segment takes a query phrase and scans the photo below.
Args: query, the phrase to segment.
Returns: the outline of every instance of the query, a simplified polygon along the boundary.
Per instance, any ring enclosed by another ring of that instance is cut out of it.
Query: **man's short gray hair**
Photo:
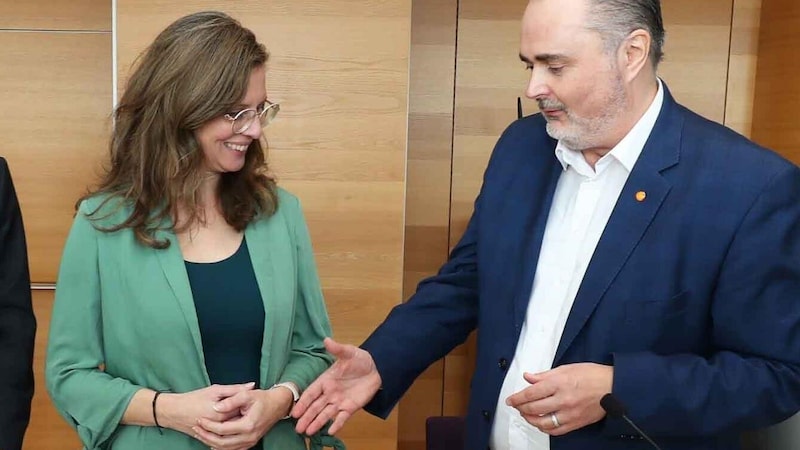
[[[638,29],[646,30],[651,35],[652,41],[649,57],[655,69],[662,60],[664,55],[663,50],[665,35],[660,0],[589,0],[589,12],[588,27],[602,35],[607,52],[614,52],[630,33]]]

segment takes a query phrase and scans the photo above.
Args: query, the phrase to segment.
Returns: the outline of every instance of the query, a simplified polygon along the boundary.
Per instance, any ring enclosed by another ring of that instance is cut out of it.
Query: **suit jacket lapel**
[[[598,243],[573,304],[552,365],[556,366],[589,318],[647,229],[672,187],[660,172],[678,163],[683,120],[679,108],[664,85],[664,103],[659,117],[636,164],[627,181]],[[636,196],[639,191],[646,193],[644,200],[638,201]]]
[[[523,252],[521,259],[523,265],[515,291],[516,295],[514,303],[514,319],[515,329],[518,334],[526,317],[531,291],[548,218],[556,186],[563,168],[554,155],[548,168],[539,176],[522,175],[530,180],[525,186],[525,192],[521,192],[516,195],[534,197],[530,208],[526,211],[523,229],[521,235],[523,239]],[[550,148],[551,156],[555,146],[555,140]],[[513,269],[510,273],[517,272]],[[537,192],[542,194],[535,196]]]

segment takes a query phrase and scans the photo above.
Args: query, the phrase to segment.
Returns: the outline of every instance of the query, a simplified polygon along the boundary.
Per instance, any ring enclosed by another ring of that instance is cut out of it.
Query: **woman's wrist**
[[[280,410],[281,412],[281,419],[288,418],[290,412],[294,405],[295,401],[295,392],[290,387],[285,384],[277,384],[270,388],[269,391],[274,391],[274,394],[279,395],[279,403],[281,406]]]
[[[179,394],[169,393],[161,393],[154,404],[153,412],[154,414],[154,420],[160,428],[176,429],[174,417],[172,413],[174,410],[174,404]]]

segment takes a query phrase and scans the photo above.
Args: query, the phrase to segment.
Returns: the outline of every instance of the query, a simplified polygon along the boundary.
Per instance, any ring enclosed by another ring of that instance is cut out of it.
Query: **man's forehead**
[[[590,44],[593,38],[585,20],[585,15],[582,10],[578,13],[575,8],[582,9],[586,6],[581,0],[560,0],[532,0],[529,4],[522,21],[522,27],[520,51],[521,59],[526,62],[551,62],[556,59],[567,57],[576,53],[580,48]]]
[[[526,7],[522,20],[523,32],[526,28],[539,29],[546,29],[545,31],[567,30],[585,27],[587,14],[589,5],[588,0],[531,0]]]

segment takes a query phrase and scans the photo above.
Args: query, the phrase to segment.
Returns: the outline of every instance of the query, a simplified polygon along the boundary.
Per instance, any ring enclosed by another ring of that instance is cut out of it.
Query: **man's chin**
[[[560,121],[556,120],[547,120],[546,129],[547,134],[554,139],[559,140],[563,139],[569,135],[565,132],[564,125]]]
[[[582,150],[585,146],[584,138],[582,139],[574,133],[570,133],[562,124],[548,122],[546,128],[547,134],[552,138],[559,141],[568,148],[575,150]]]

